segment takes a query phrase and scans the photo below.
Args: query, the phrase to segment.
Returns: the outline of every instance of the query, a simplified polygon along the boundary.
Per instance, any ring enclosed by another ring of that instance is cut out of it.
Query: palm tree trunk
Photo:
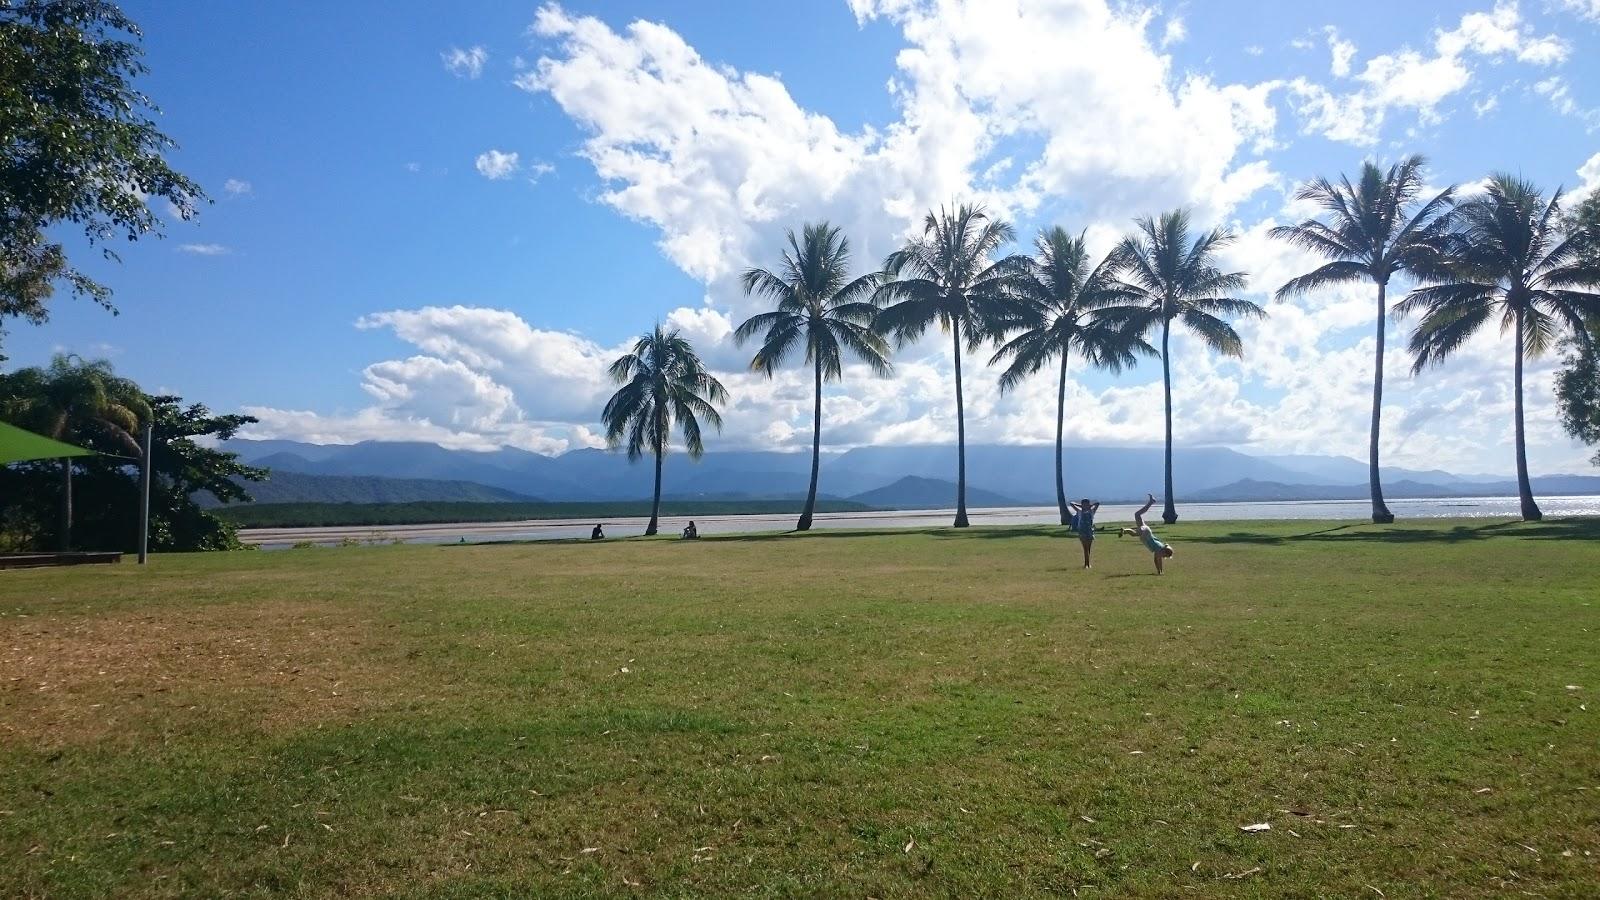
[[[964,432],[964,407],[962,386],[960,321],[953,321],[954,363],[958,433],[958,469],[956,513],[953,525],[958,528],[968,527],[969,523],[966,507],[966,478]]]
[[[1522,308],[1518,308],[1516,314],[1514,386],[1515,446],[1519,495],[1522,516],[1525,521],[1540,521],[1543,514],[1533,499],[1526,458],[1523,398],[1524,317]]]
[[[651,515],[645,533],[646,537],[658,534],[659,515],[662,485],[663,452],[661,448],[656,448],[655,457],[654,489]]]
[[[72,468],[72,459],[63,457],[61,461],[62,467],[62,491],[60,511],[59,540],[59,551],[64,552],[70,552],[72,544],[71,537],[73,510],[72,495],[73,491]]]
[[[1055,477],[1060,521],[1063,526],[1069,524],[1069,514],[1064,486],[1063,467],[1063,435],[1065,390],[1068,362],[1067,353],[1063,349],[1058,391],[1058,409],[1055,448]]]
[[[1394,522],[1394,516],[1387,507],[1383,498],[1380,475],[1380,452],[1379,448],[1386,323],[1386,283],[1381,281],[1378,285],[1378,310],[1376,328],[1376,354],[1369,448],[1369,475],[1372,509],[1372,521],[1377,524],[1388,524]]]
[[[1173,524],[1179,519],[1175,507],[1173,485],[1173,438],[1169,340],[1170,334],[1170,319],[1163,319],[1162,350],[1164,387],[1165,433],[1165,477],[1163,521],[1169,525]]]
[[[813,428],[813,451],[809,487],[806,501],[796,527],[796,531],[807,531],[811,527],[814,513],[818,484],[820,461],[820,418],[822,395],[822,361],[819,353],[815,361],[815,382]]]

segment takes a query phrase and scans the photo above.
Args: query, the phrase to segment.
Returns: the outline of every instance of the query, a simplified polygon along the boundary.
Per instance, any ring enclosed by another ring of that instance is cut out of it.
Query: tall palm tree
[[[795,530],[808,531],[813,519],[819,478],[822,389],[824,382],[840,380],[846,351],[864,363],[879,377],[891,373],[887,342],[871,328],[878,310],[869,299],[882,280],[878,272],[851,279],[849,243],[838,228],[825,223],[804,225],[801,238],[788,231],[788,246],[778,273],[750,267],[742,276],[744,291],[776,300],[776,309],[749,317],[733,334],[740,345],[763,332],[762,344],[750,363],[752,370],[771,377],[789,354],[803,345],[806,362],[814,368],[813,441],[810,479],[806,501]]]
[[[1547,200],[1535,185],[1511,175],[1492,174],[1485,192],[1457,204],[1443,262],[1422,273],[1425,283],[1396,306],[1396,314],[1422,313],[1422,318],[1410,340],[1415,373],[1445,360],[1493,317],[1499,317],[1501,332],[1514,332],[1514,423],[1517,472],[1522,517],[1529,522],[1543,517],[1532,495],[1527,467],[1523,404],[1523,357],[1542,353],[1565,332],[1587,341],[1584,318],[1600,316],[1600,262],[1582,254],[1587,236],[1580,230],[1564,232],[1560,217],[1560,189]]]
[[[48,367],[21,369],[6,378],[5,396],[0,396],[0,414],[13,423],[61,441],[97,445],[109,452],[141,458],[143,452],[136,434],[153,416],[148,400],[133,381],[115,375],[108,360],[86,361],[77,356],[57,354]],[[58,538],[61,551],[70,551],[73,513],[73,459],[61,459],[62,486]]]
[[[1035,242],[1037,253],[1013,284],[1021,304],[1018,320],[1013,324],[1022,331],[998,349],[990,363],[1011,362],[998,381],[1002,393],[1059,359],[1057,419],[1055,437],[1055,483],[1061,524],[1070,522],[1063,473],[1063,435],[1068,359],[1075,350],[1092,366],[1116,372],[1137,363],[1136,354],[1156,352],[1137,332],[1143,310],[1120,302],[1131,299],[1131,290],[1118,279],[1119,259],[1113,254],[1092,267],[1083,234],[1075,238],[1059,226],[1042,231]]]
[[[1422,192],[1424,157],[1414,154],[1382,172],[1372,161],[1364,162],[1357,184],[1342,176],[1338,185],[1319,177],[1300,187],[1295,199],[1313,202],[1329,216],[1329,222],[1311,218],[1297,225],[1275,227],[1270,234],[1303,249],[1317,252],[1331,261],[1313,271],[1290,280],[1274,295],[1280,300],[1328,286],[1370,280],[1377,285],[1376,344],[1369,449],[1369,476],[1373,523],[1388,524],[1395,519],[1383,500],[1380,477],[1379,450],[1388,284],[1393,275],[1429,265],[1439,252],[1455,187],[1445,188],[1419,207],[1415,204]]]
[[[1139,304],[1144,307],[1146,328],[1160,325],[1165,407],[1165,502],[1163,519],[1168,525],[1177,521],[1172,478],[1172,419],[1170,337],[1172,322],[1180,321],[1216,352],[1235,357],[1243,356],[1242,339],[1219,314],[1256,318],[1265,317],[1265,311],[1255,303],[1226,295],[1245,289],[1245,273],[1226,273],[1216,266],[1215,253],[1235,240],[1233,232],[1217,228],[1194,237],[1191,233],[1189,211],[1181,209],[1137,220],[1138,234],[1125,238],[1116,252],[1126,269],[1123,279],[1133,287]]]
[[[1015,238],[1011,224],[990,218],[982,207],[963,204],[952,210],[943,207],[926,215],[922,235],[889,256],[884,264],[886,281],[875,291],[874,303],[882,307],[874,327],[880,334],[893,335],[900,347],[918,338],[935,322],[953,337],[958,449],[957,496],[954,527],[967,527],[964,404],[962,377],[962,348],[973,351],[999,335],[1001,322],[1009,315],[1014,303],[1008,287],[1017,272],[1020,258],[1012,257],[997,262],[992,259],[999,248]]]
[[[613,380],[622,386],[609,400],[601,414],[610,447],[625,446],[629,461],[636,461],[647,452],[654,456],[654,490],[651,516],[645,534],[654,535],[658,531],[663,461],[666,454],[673,425],[677,424],[690,457],[697,459],[704,453],[701,419],[721,432],[722,420],[713,402],[726,402],[728,396],[722,384],[708,372],[692,346],[677,330],[667,331],[658,323],[652,331],[641,335],[630,352],[617,359],[608,370]]]

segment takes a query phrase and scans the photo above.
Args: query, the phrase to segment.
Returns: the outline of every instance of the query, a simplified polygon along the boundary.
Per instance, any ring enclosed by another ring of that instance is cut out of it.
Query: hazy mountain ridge
[[[225,445],[247,461],[283,472],[328,476],[364,476],[473,484],[553,501],[605,501],[635,499],[650,494],[653,471],[647,461],[630,465],[623,454],[585,448],[554,457],[509,448],[485,453],[450,449],[422,442],[367,442],[350,445],[315,445],[296,442],[234,440]],[[1365,499],[1366,463],[1337,456],[1252,456],[1225,448],[1174,448],[1174,471],[1179,501],[1196,502],[1217,499]],[[698,462],[679,452],[669,456],[663,475],[663,495],[678,498],[762,498],[803,496],[809,479],[809,454],[768,451],[711,451]],[[954,445],[920,445],[903,447],[865,447],[823,456],[818,494],[851,498],[891,486],[908,477],[951,483],[957,461]],[[1162,487],[1162,448],[1068,447],[1064,452],[1067,496],[1117,501],[1135,500]],[[983,491],[1013,505],[1051,505],[1055,502],[1053,446],[971,445],[967,452],[968,492]],[[1515,493],[1509,478],[1385,468],[1386,492],[1395,496],[1462,496]],[[1551,493],[1600,493],[1600,477],[1571,475],[1535,478],[1535,489]],[[994,505],[969,497],[969,506]]]

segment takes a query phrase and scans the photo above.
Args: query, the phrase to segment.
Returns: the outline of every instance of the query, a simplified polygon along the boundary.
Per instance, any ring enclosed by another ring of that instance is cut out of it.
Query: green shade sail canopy
[[[0,421],[0,465],[29,460],[90,456],[96,455],[93,451],[51,439]]]

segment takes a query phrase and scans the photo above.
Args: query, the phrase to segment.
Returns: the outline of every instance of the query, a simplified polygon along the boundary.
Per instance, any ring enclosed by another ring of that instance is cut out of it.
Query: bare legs
[[[1146,504],[1135,512],[1135,519],[1136,527],[1134,531],[1145,526],[1144,518],[1145,514],[1154,506],[1155,499],[1153,494],[1149,494]]]
[[[1162,553],[1156,551],[1153,555],[1156,573],[1159,576],[1163,574],[1163,566],[1164,558]]]
[[[1090,560],[1093,541],[1092,538],[1080,537],[1080,541],[1083,549],[1084,569],[1088,569],[1091,567]]]

